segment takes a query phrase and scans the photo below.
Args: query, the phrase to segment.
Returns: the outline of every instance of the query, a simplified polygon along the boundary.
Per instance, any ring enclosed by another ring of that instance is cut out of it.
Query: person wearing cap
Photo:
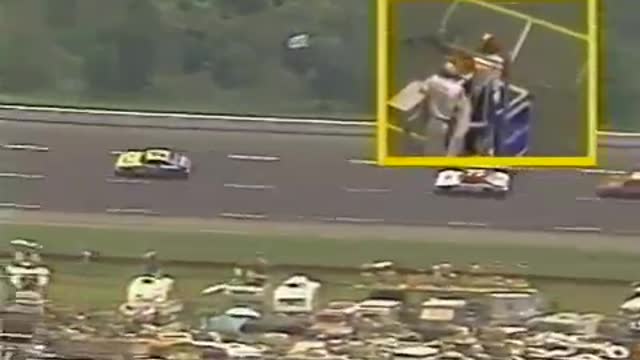
[[[446,132],[444,145],[446,150],[446,156],[458,156],[462,153],[466,132],[468,131],[471,120],[471,103],[466,86],[468,76],[466,69],[462,65],[466,63],[459,57],[454,57],[446,62],[439,72],[425,80],[421,90],[426,96],[427,107],[429,114],[428,123],[434,120],[441,122]]]
[[[152,276],[158,276],[160,273],[160,268],[157,256],[157,252],[153,250],[150,250],[143,254],[143,258],[145,262],[145,270],[144,268],[145,274]]]
[[[475,65],[473,77],[470,81],[470,95],[472,103],[472,116],[470,128],[466,136],[464,147],[465,152],[470,155],[488,153],[493,144],[486,144],[487,136],[488,122],[490,118],[488,112],[503,100],[504,92],[504,86],[508,72],[508,63],[502,53],[502,48],[495,35],[488,33],[483,35],[478,51],[479,55],[473,57]],[[493,102],[494,107],[490,106]]]
[[[502,47],[495,35],[488,33],[483,35],[480,45],[477,50],[478,56],[474,57],[475,64],[474,85],[474,92],[483,88],[493,81],[498,80],[505,81],[508,76],[509,72],[508,62],[503,54]]]
[[[264,254],[264,253],[260,252],[256,252],[256,254],[253,265],[253,269],[256,274],[258,274],[263,275],[267,273],[269,265],[269,263]]]

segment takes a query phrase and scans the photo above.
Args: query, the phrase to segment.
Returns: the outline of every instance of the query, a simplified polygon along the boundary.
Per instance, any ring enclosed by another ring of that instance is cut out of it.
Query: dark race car
[[[627,174],[609,176],[597,186],[596,193],[599,197],[606,198],[635,199],[640,199],[640,171],[633,171]]]

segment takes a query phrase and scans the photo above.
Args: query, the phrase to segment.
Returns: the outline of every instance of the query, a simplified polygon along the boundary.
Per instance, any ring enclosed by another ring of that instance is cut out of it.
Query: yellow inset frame
[[[377,0],[377,135],[377,164],[381,166],[430,167],[493,167],[577,167],[581,168],[597,166],[597,127],[600,108],[599,95],[599,9],[599,0],[586,0],[588,33],[583,34],[519,12],[499,6],[489,0],[456,0],[471,3],[514,17],[520,18],[575,38],[587,42],[587,124],[588,128],[587,141],[587,156],[571,157],[453,157],[420,157],[388,156],[388,131],[395,128],[389,122],[389,44],[390,6],[395,2],[400,2],[406,0]]]

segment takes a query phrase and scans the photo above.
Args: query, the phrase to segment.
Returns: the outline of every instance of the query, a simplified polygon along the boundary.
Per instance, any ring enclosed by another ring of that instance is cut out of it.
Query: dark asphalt
[[[49,147],[49,152],[0,151],[0,172],[40,174],[45,178],[32,180],[0,179],[0,203],[38,204],[43,211],[103,213],[110,208],[148,209],[162,216],[216,218],[225,213],[259,214],[278,221],[323,220],[331,219],[380,220],[390,224],[444,225],[454,223],[475,223],[498,228],[529,229],[551,229],[555,227],[595,227],[607,231],[630,232],[640,231],[640,223],[637,219],[640,203],[594,200],[594,188],[601,176],[581,174],[577,171],[540,171],[524,173],[516,178],[515,193],[507,200],[441,198],[431,194],[433,173],[420,169],[385,169],[367,165],[350,163],[348,159],[368,159],[373,154],[373,143],[366,138],[196,131],[122,129],[97,127],[0,123],[0,143],[30,143]],[[114,157],[109,151],[154,145],[169,146],[188,151],[194,162],[195,172],[189,181],[157,181],[146,184],[109,184]],[[635,162],[633,158],[640,156],[640,150],[619,150],[606,151],[608,165],[614,168]],[[265,162],[228,159],[228,154],[238,154],[280,157],[279,161]],[[242,185],[263,185],[262,189],[245,189]]]

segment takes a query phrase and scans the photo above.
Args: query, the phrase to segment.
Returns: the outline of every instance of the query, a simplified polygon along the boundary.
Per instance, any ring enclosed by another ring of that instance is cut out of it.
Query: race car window
[[[133,154],[129,153],[122,157],[122,162],[127,163],[131,163],[136,161],[136,157],[135,154]]]
[[[157,150],[147,150],[144,155],[144,157],[150,161],[151,160],[163,161],[165,163],[173,157],[173,154],[169,152]]]
[[[168,164],[164,161],[159,159],[151,159],[146,161],[146,162],[148,165],[157,166],[161,166],[166,165]]]

